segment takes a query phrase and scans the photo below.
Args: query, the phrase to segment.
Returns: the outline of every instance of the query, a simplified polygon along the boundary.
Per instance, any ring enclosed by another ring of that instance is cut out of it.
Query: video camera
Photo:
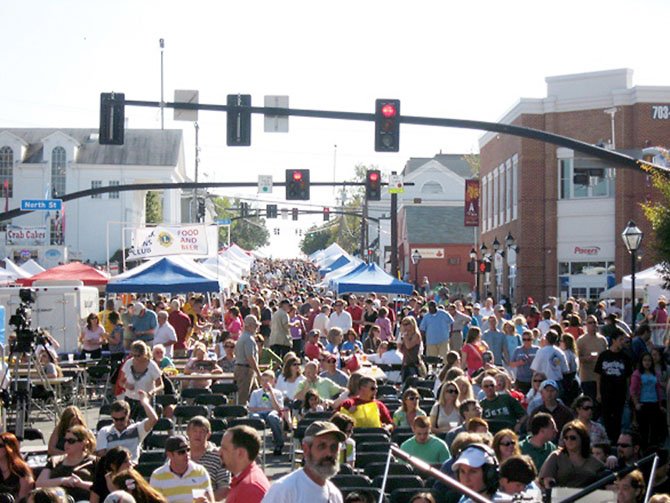
[[[40,329],[31,329],[31,318],[32,312],[31,305],[36,301],[36,293],[33,289],[21,288],[19,292],[20,303],[15,312],[9,319],[9,324],[15,327],[16,337],[11,347],[11,352],[26,353],[34,351],[37,345],[46,345],[48,341]]]

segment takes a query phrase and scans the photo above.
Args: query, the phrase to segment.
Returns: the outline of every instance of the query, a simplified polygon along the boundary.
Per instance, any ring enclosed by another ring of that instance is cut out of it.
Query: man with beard
[[[329,479],[339,472],[339,450],[340,444],[347,436],[332,423],[325,421],[316,421],[307,428],[302,444],[304,455],[305,467],[281,478],[274,483],[263,499],[263,503],[342,503],[343,499],[339,490]]]

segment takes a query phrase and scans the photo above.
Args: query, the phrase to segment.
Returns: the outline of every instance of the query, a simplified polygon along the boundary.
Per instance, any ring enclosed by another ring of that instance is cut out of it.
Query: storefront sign
[[[479,180],[465,180],[465,196],[464,219],[464,226],[471,226],[475,227],[479,225],[479,211],[480,189],[480,184]]]
[[[412,248],[412,254],[416,251],[421,255],[421,260],[430,259],[445,259],[445,253],[443,248]]]
[[[601,248],[597,246],[589,246],[585,247],[575,246],[574,249],[574,254],[581,256],[597,256],[600,254]]]
[[[47,227],[20,227],[11,225],[7,227],[6,234],[6,245],[33,245],[40,246],[47,245],[48,237]]]
[[[208,256],[208,243],[206,225],[192,225],[190,226],[159,226],[147,228],[136,228],[133,237],[133,243],[128,252],[127,258],[131,260],[135,259],[186,254],[191,255]]]

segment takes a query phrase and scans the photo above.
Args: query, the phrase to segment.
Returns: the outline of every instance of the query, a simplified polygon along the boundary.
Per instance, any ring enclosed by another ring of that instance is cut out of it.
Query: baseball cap
[[[168,438],[165,443],[165,451],[170,452],[179,451],[177,450],[189,448],[189,444],[187,439],[182,435],[176,435]]]
[[[473,306],[474,309],[479,309],[481,308],[481,304],[479,303],[475,303]]]
[[[556,381],[552,379],[546,379],[541,383],[539,388],[540,390],[541,391],[548,386],[550,386],[557,390],[559,389],[558,385]]]
[[[339,442],[343,442],[346,438],[346,435],[336,426],[332,423],[328,421],[315,421],[306,429],[304,437],[316,437],[328,434],[334,434]]]
[[[141,302],[138,301],[133,304],[133,307],[136,313],[137,313],[145,309],[145,305]]]
[[[466,465],[473,468],[479,468],[486,464],[496,464],[495,459],[483,449],[479,447],[470,446],[463,450],[451,467],[454,469],[461,465]]]

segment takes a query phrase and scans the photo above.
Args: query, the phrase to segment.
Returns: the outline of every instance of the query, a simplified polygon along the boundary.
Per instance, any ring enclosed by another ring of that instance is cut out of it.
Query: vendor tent
[[[5,270],[12,275],[13,275],[14,279],[28,278],[34,275],[30,273],[14,263],[10,258],[4,258],[5,266]]]
[[[171,256],[152,260],[113,278],[107,285],[107,292],[159,293],[208,292],[220,292],[220,284],[215,274],[203,266],[189,259],[176,256]]]
[[[335,279],[330,282],[331,288],[339,295],[345,293],[370,293],[370,292],[391,294],[410,295],[414,289],[413,285],[399,280],[388,274],[373,263],[371,264],[363,264],[358,268],[346,275]]]
[[[352,262],[352,260],[349,256],[345,255],[341,255],[336,258],[333,262],[323,268],[319,269],[319,273],[323,276],[330,272],[334,271]]]
[[[46,269],[37,263],[34,259],[31,259],[21,265],[21,268],[27,272],[31,275],[35,275],[45,271]]]
[[[36,281],[70,281],[75,280],[82,281],[84,285],[91,286],[99,286],[106,285],[109,280],[109,275],[105,272],[80,262],[71,262],[67,264],[57,266],[30,277],[18,280],[19,283],[25,286],[30,286]]]
[[[346,255],[347,253],[341,246],[336,243],[333,243],[325,249],[315,252],[309,256],[309,259],[316,263],[316,264],[322,267],[329,257],[335,257],[341,255]]]

